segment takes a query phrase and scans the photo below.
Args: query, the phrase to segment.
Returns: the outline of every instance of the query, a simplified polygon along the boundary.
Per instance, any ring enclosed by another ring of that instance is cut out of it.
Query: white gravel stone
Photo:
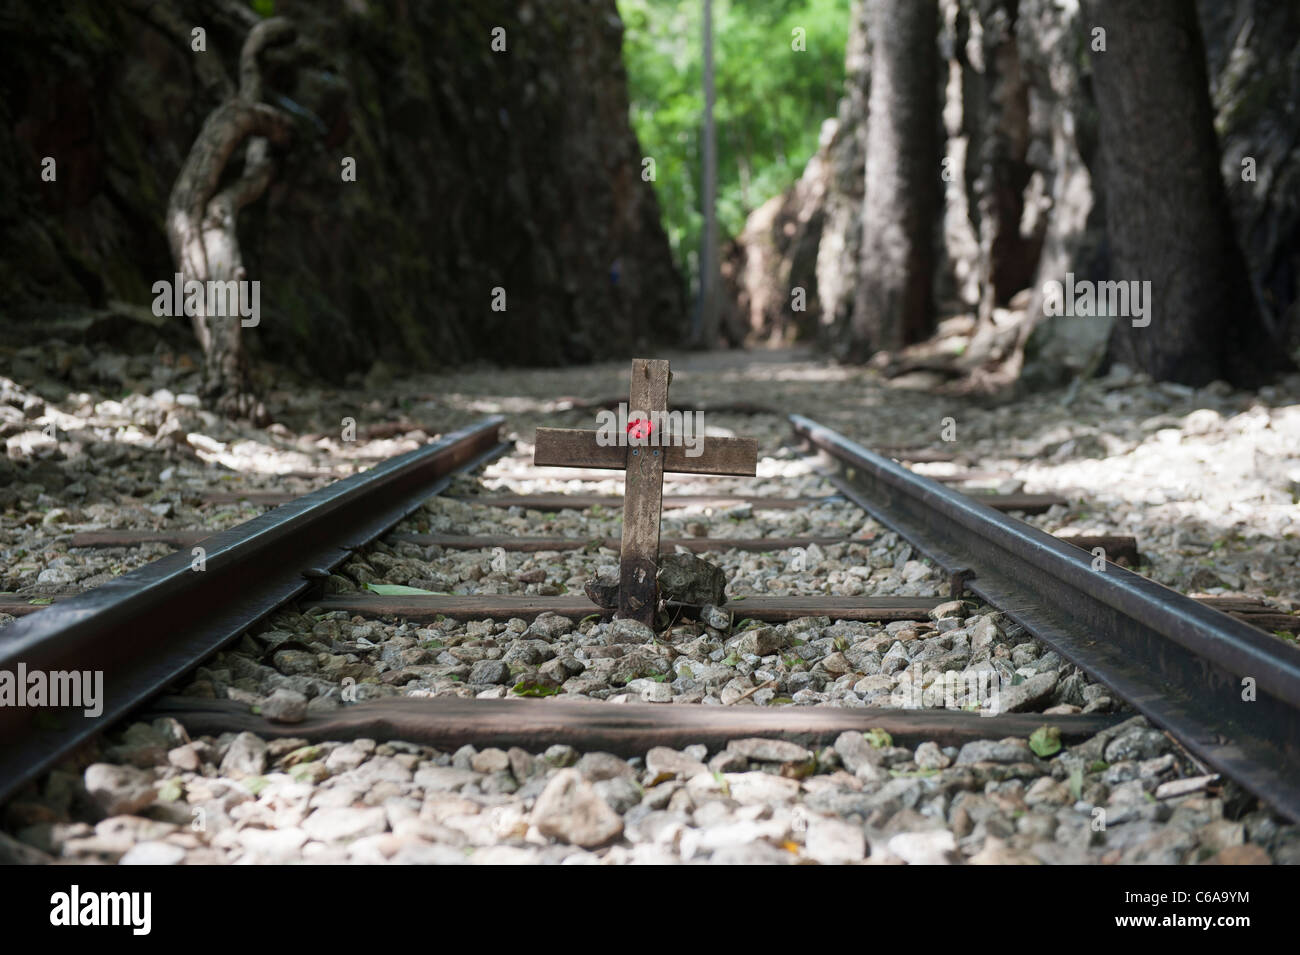
[[[808,821],[805,839],[805,854],[821,864],[830,865],[846,864],[862,861],[866,855],[866,840],[862,827],[840,819],[817,816]]]
[[[900,833],[890,838],[887,844],[888,851],[909,864],[918,865],[944,865],[951,864],[956,847],[953,835],[949,830],[936,830],[932,831]]]
[[[86,768],[84,775],[85,788],[91,799],[103,814],[112,816],[137,812],[151,804],[155,800],[156,792],[151,776],[144,771],[130,766],[96,763]]]
[[[170,843],[158,841],[139,842],[126,852],[119,860],[119,865],[177,865],[184,861],[186,851],[181,847]]]
[[[302,828],[310,838],[326,842],[348,840],[385,831],[387,824],[385,812],[380,807],[364,808],[338,807],[317,809],[303,821]]]
[[[563,769],[554,775],[538,798],[532,813],[532,823],[542,835],[558,839],[567,843],[588,848],[604,844],[623,832],[623,821],[596,792],[576,769]]]

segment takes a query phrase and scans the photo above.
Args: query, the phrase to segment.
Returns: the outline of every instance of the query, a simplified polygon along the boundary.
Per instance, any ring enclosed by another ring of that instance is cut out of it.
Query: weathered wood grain
[[[587,509],[594,506],[615,507],[621,506],[623,499],[614,495],[582,494],[486,494],[482,495],[442,495],[449,498],[476,505],[506,508],[515,506],[541,511],[555,511],[569,509]],[[792,509],[846,500],[838,495],[788,498],[746,495],[670,495],[662,497],[662,506],[666,509],[697,506],[720,507],[749,504],[756,509]],[[1031,514],[1041,513],[1056,505],[1069,505],[1065,498],[1048,494],[987,494],[972,492],[971,497],[1000,511],[1016,511]],[[199,496],[204,503],[227,503],[246,502],[266,507],[276,506],[294,499],[300,495],[277,492],[209,492]]]
[[[625,487],[621,542],[618,616],[637,620],[653,628],[658,602],[657,575],[664,460],[661,449],[634,445],[626,449]],[[650,413],[667,410],[669,379],[668,361],[633,359],[629,392],[629,407],[632,411]]]
[[[614,495],[584,494],[545,494],[523,495],[489,494],[481,495],[449,496],[467,503],[498,507],[518,507],[541,511],[554,511],[572,509],[587,509],[597,506],[612,508],[621,506],[624,498]],[[692,507],[726,507],[750,503],[755,509],[794,509],[831,502],[844,502],[844,498],[835,495],[807,498],[785,498],[741,495],[670,495],[662,496],[662,507],[666,509]]]
[[[732,437],[700,437],[699,455],[691,456],[687,447],[672,443],[672,436],[661,436],[660,447],[650,448],[661,452],[664,472],[728,476],[752,476],[756,475],[757,439]],[[537,428],[535,440],[534,465],[541,467],[565,467],[567,463],[574,467],[602,470],[623,470],[632,449],[623,446],[599,444],[597,432],[574,429]]]
[[[620,550],[622,539],[615,537],[588,539],[557,537],[523,537],[507,535],[476,536],[394,533],[386,538],[393,542],[408,542],[423,546],[434,545],[456,550],[495,549],[523,552],[577,550],[590,545]],[[755,552],[777,551],[797,547],[807,547],[813,544],[823,547],[839,544],[868,545],[875,537],[867,536],[862,538],[828,537],[716,538],[660,538],[660,553],[673,553],[678,546],[695,553],[722,552],[732,549]]]
[[[610,615],[584,595],[576,594],[553,597],[514,594],[498,595],[407,595],[386,597],[370,594],[332,596],[311,602],[307,608],[318,611],[339,611],[373,617],[390,615],[416,621],[430,621],[442,616],[456,619],[511,618],[531,619],[546,611],[577,619],[594,614]],[[785,621],[808,616],[828,616],[833,619],[880,621],[923,619],[943,598],[907,597],[837,597],[826,596],[744,596],[731,598],[724,608],[734,613],[737,620],[747,618],[768,621]]]
[[[500,548],[511,552],[528,552],[577,550],[592,545],[620,550],[621,540],[616,537],[586,539],[544,536],[488,535],[476,536],[396,532],[387,536],[389,541],[464,550]],[[726,551],[732,549],[755,552],[775,551],[815,544],[822,547],[838,544],[870,544],[874,536],[857,538],[837,537],[701,538],[660,538],[660,553],[673,553],[678,546],[697,553]],[[192,546],[215,532],[204,530],[116,529],[112,530],[77,532],[68,538],[68,546],[93,548],[126,547],[155,542],[181,547]],[[1135,537],[1119,535],[1059,537],[1063,541],[1090,551],[1097,546],[1104,548],[1108,561],[1136,565],[1139,559]],[[1265,612],[1270,609],[1248,598],[1209,598],[1204,602],[1219,609]]]
[[[614,704],[558,700],[468,700],[461,698],[394,698],[359,703],[294,724],[273,723],[251,713],[246,703],[174,696],[157,699],[140,718],[175,717],[193,736],[248,731],[264,738],[291,737],[314,741],[367,739],[410,742],[452,751],[468,743],[480,748],[517,746],[536,754],[555,744],[567,744],[584,751],[599,750],[625,757],[642,756],[655,745],[676,748],[702,742],[711,752],[724,748],[729,740],[757,737],[780,738],[811,747],[833,743],[839,733],[884,729],[898,745],[913,746],[930,739],[946,747],[981,739],[1026,738],[1043,724],[1058,727],[1064,744],[1081,742],[1122,721],[1126,714],[1047,716],[1029,713],[989,716],[951,710],[747,706],[722,707],[697,704]]]

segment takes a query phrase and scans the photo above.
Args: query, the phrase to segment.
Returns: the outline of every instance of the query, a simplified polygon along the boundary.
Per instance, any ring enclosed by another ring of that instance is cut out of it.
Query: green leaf
[[[720,771],[714,771],[712,774],[714,779],[719,785],[725,797],[730,798],[730,792],[729,783]]]
[[[892,737],[887,731],[881,728],[872,728],[867,731],[864,736],[869,744],[874,748],[882,748],[892,746],[893,742]]]
[[[1040,757],[1046,758],[1056,754],[1061,750],[1061,736],[1059,727],[1044,725],[1035,730],[1029,737],[1029,745],[1032,751]]]
[[[380,595],[388,596],[411,595],[448,595],[444,592],[437,592],[424,589],[401,585],[379,584],[367,583],[365,588]]]
[[[181,799],[184,792],[184,788],[182,780],[178,777],[173,777],[162,782],[157,791],[157,798],[164,802],[175,802]]]
[[[33,598],[28,601],[30,605],[43,606],[51,605],[53,602],[52,598],[45,597],[43,598]]]
[[[323,765],[316,761],[306,761],[308,762],[297,763],[289,768],[289,774],[295,781],[302,782],[310,782],[315,774],[317,767]]]
[[[546,686],[535,683],[530,683],[521,681],[512,688],[512,693],[518,696],[527,697],[544,697],[556,695],[560,693],[559,687]]]

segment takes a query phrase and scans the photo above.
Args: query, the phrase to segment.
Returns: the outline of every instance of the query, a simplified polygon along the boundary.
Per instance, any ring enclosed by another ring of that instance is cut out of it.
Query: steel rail
[[[475,468],[509,449],[498,440],[502,416],[492,416],[415,450],[384,461],[373,468],[307,494],[202,542],[202,554],[179,551],[16,622],[0,633],[0,674],[37,673],[102,673],[102,713],[87,717],[83,708],[0,705],[0,802],[48,768],[67,752],[170,685],[190,669],[327,574],[348,556],[416,510],[423,501],[447,488],[454,474]]]
[[[1098,572],[1085,552],[908,469],[801,415],[789,416],[795,433],[839,462],[845,475],[836,486],[874,518],[897,532],[972,591],[1115,692],[1182,742],[1195,756],[1234,779],[1294,821],[1300,821],[1300,649],[1109,562]]]

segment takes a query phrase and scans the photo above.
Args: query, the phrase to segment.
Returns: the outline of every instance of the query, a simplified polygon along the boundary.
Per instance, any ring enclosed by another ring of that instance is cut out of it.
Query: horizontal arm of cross
[[[665,454],[664,471],[678,473],[747,476],[756,475],[757,444],[754,438],[719,437],[699,437],[699,455],[689,456],[687,447],[672,445],[662,448],[640,445],[641,453],[652,453],[657,449]],[[620,470],[624,469],[631,447],[598,444],[598,432],[574,429],[537,428],[534,461],[535,466],[569,467]]]

